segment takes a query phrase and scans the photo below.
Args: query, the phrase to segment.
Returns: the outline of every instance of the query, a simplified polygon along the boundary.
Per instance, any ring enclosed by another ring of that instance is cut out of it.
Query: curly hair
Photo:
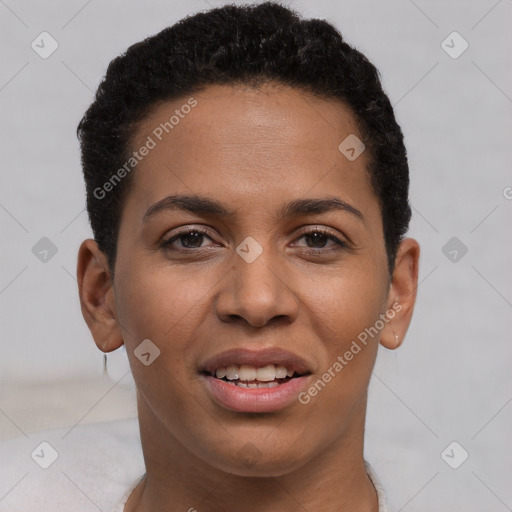
[[[153,108],[162,102],[178,99],[196,93],[213,84],[245,84],[256,87],[262,83],[273,82],[293,87],[327,100],[339,100],[350,108],[369,156],[368,170],[372,189],[379,200],[389,270],[392,274],[398,246],[408,228],[411,212],[408,199],[409,171],[402,131],[395,119],[392,106],[380,83],[378,70],[363,54],[345,42],[337,29],[325,20],[303,19],[293,10],[271,1],[265,3],[240,6],[230,4],[188,16],[168,28],[131,46],[122,54],[111,61],[93,100],[76,129],[81,151],[81,160],[86,186],[88,214],[96,242],[106,256],[112,276],[115,266],[117,242],[123,203],[130,186],[133,172],[100,198],[94,193],[128,160],[138,125]]]

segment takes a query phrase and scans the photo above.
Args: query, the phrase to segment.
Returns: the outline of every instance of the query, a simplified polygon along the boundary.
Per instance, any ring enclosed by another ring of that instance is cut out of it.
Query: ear
[[[117,318],[115,306],[115,294],[112,279],[108,268],[106,256],[99,248],[96,242],[91,239],[84,240],[79,248],[77,268],[77,279],[79,287],[79,297],[83,316],[99,349],[104,352],[110,352],[120,347],[123,343],[122,333]]]
[[[387,303],[387,315],[390,320],[385,326],[381,333],[380,343],[385,347],[392,350],[401,345],[409,326],[411,320],[416,299],[416,294],[418,283],[418,273],[420,249],[418,242],[410,237],[402,241],[398,249],[395,261],[395,266],[391,280]]]

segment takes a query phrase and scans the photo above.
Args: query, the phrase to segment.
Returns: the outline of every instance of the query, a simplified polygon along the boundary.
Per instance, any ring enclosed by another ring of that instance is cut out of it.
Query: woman
[[[401,344],[411,320],[417,285],[419,245],[405,236],[410,218],[407,157],[402,134],[373,65],[324,20],[304,20],[288,8],[269,2],[256,6],[226,6],[192,16],[133,46],[111,63],[93,102],[78,127],[87,192],[87,207],[95,239],[82,242],[78,258],[78,277],[82,312],[98,347],[106,353],[125,345],[137,389],[138,416],[146,471],[127,491],[115,511],[171,510],[386,511],[385,496],[374,472],[363,456],[367,390],[379,343],[392,350]]]

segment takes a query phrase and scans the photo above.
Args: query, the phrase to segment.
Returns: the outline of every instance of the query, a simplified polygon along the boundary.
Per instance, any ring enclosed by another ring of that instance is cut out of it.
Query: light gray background
[[[412,325],[403,346],[395,352],[381,348],[370,390],[365,453],[385,486],[392,511],[512,511],[511,373],[511,220],[512,194],[510,127],[512,103],[510,24],[512,9],[511,0],[451,1],[400,0],[372,1],[296,0],[287,3],[305,16],[324,18],[337,25],[346,40],[365,53],[377,67],[404,132],[410,161],[413,216],[410,233],[422,246],[419,294]],[[1,249],[0,301],[2,334],[0,362],[0,432],[3,439],[32,435],[37,429],[134,415],[134,392],[122,350],[110,356],[110,377],[102,377],[102,354],[95,346],[80,313],[75,276],[78,243],[91,236],[86,215],[76,127],[110,61],[131,44],[157,32],[186,15],[224,3],[215,1],[59,1],[47,2],[0,0],[0,29],[2,48],[0,85],[2,165],[0,197]],[[30,44],[42,31],[50,32],[60,46],[48,59],[41,59]],[[441,44],[454,30],[470,45],[457,59],[448,56]],[[40,238],[49,237],[59,251],[44,264],[31,251]],[[443,246],[454,236],[469,250],[454,263],[443,252]],[[461,446],[447,452],[452,463],[459,461],[462,447],[470,456],[458,469],[452,469],[440,455],[453,440]],[[0,496],[16,484],[22,475],[16,475],[0,489]]]

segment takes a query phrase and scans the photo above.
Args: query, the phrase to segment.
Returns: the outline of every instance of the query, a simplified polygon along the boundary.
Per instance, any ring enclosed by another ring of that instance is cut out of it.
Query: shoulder
[[[46,430],[0,442],[0,494],[2,498],[2,512],[15,512],[36,509],[41,512],[60,510],[87,511],[94,505],[101,510],[109,511],[121,501],[126,493],[145,470],[140,441],[139,427],[137,418],[81,425],[75,427]]]
[[[389,512],[385,491],[375,471],[369,463],[368,461],[365,461],[366,470],[369,477],[373,484],[377,494],[379,505],[379,512]]]

